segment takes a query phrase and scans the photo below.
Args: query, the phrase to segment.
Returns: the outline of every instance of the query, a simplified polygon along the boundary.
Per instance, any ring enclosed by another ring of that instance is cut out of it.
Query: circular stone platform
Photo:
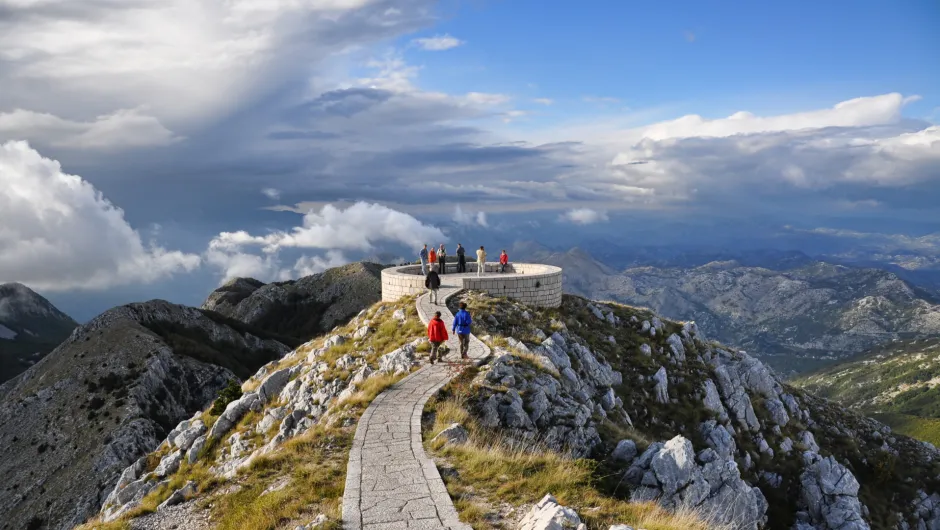
[[[499,263],[486,263],[483,276],[477,277],[476,262],[467,262],[467,273],[449,272],[441,275],[442,287],[453,287],[486,292],[491,295],[511,298],[529,305],[544,307],[560,307],[562,300],[562,269],[551,265],[524,263],[514,263],[509,265],[506,273],[499,273]],[[383,269],[382,274],[382,301],[394,301],[404,296],[422,293],[426,291],[420,265],[407,265]],[[448,271],[455,271],[456,263],[447,263]]]

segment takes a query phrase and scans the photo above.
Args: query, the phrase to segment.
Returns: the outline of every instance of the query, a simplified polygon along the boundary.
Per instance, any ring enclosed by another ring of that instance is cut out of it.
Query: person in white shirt
[[[480,249],[476,252],[477,256],[477,275],[479,276],[483,275],[485,267],[486,258],[486,254],[484,246],[480,246]]]

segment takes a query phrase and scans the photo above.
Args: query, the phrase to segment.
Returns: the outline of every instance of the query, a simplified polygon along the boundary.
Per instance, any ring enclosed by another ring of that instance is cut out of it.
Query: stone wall
[[[545,307],[557,307],[561,305],[562,297],[562,268],[541,264],[519,263],[511,264],[506,273],[499,273],[499,263],[486,263],[486,275],[480,278],[476,277],[476,262],[467,264],[469,276],[462,275],[457,282],[445,275],[442,278],[445,284],[460,285],[465,289],[486,292],[494,296],[500,296],[515,299],[529,305]],[[384,301],[394,301],[403,296],[424,292],[424,278],[421,274],[420,265],[408,265],[382,270],[382,297]]]

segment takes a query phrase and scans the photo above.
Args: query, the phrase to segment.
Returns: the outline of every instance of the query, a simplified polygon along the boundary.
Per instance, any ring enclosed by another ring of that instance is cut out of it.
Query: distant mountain
[[[267,284],[251,278],[235,278],[210,294],[201,307],[278,335],[292,345],[297,345],[346,321],[365,307],[381,299],[381,271],[384,267],[375,263],[359,262],[331,269],[295,280]]]
[[[566,252],[548,252],[532,253],[541,261],[565,268],[565,291],[584,296],[647,307],[670,318],[695,321],[711,337],[763,356],[765,361],[784,373],[802,372],[837,359],[853,355],[879,344],[902,338],[910,338],[940,333],[940,307],[936,298],[928,291],[915,287],[888,271],[850,267],[822,262],[805,263],[797,256],[791,256],[784,261],[797,266],[778,270],[744,265],[736,261],[713,262],[694,267],[636,267],[616,272],[579,249]]]
[[[69,336],[78,325],[74,320],[54,307],[49,301],[22,284],[16,283],[0,284],[0,384],[21,373],[34,364]]]
[[[869,415],[873,415],[901,432],[940,445],[940,336],[917,339],[896,341],[879,346],[845,362],[798,378],[792,383],[820,396],[835,400],[848,407]]]
[[[75,330],[67,340],[20,376],[0,386],[0,446],[5,451],[0,463],[0,513],[4,514],[0,529],[69,529],[96,512],[124,468],[157,445],[180,420],[209,405],[230,380],[247,378],[265,363],[283,356],[290,348],[265,334],[219,314],[157,300],[115,307]]]

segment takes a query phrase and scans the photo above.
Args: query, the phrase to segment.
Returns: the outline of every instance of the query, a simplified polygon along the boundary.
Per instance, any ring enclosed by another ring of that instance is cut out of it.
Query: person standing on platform
[[[484,247],[480,245],[480,249],[476,252],[477,256],[477,276],[482,276],[485,271],[486,253]]]
[[[436,264],[432,264],[426,278],[425,285],[429,292],[429,300],[433,305],[438,305],[438,292],[441,284],[441,280],[436,270]]]
[[[457,273],[466,273],[466,265],[465,248],[458,243],[456,251],[457,256],[458,260],[457,267]]]
[[[439,249],[437,253],[440,267],[440,275],[446,274],[446,251],[445,247],[443,243],[441,243]]]
[[[501,273],[505,273],[508,266],[508,256],[505,249],[503,249],[499,257],[500,271]]]
[[[421,267],[422,275],[427,276],[428,272],[427,261],[428,263],[428,251],[427,244],[424,244],[423,249],[419,251],[418,255],[421,263]]]
[[[437,262],[437,256],[436,251],[434,247],[430,247],[428,257],[429,264],[431,269],[435,268],[435,266]]]
[[[471,331],[472,319],[470,314],[466,309],[467,306],[465,302],[460,302],[459,307],[460,309],[454,317],[452,328],[452,332],[456,332],[458,339],[461,359],[468,359],[469,341]]]

